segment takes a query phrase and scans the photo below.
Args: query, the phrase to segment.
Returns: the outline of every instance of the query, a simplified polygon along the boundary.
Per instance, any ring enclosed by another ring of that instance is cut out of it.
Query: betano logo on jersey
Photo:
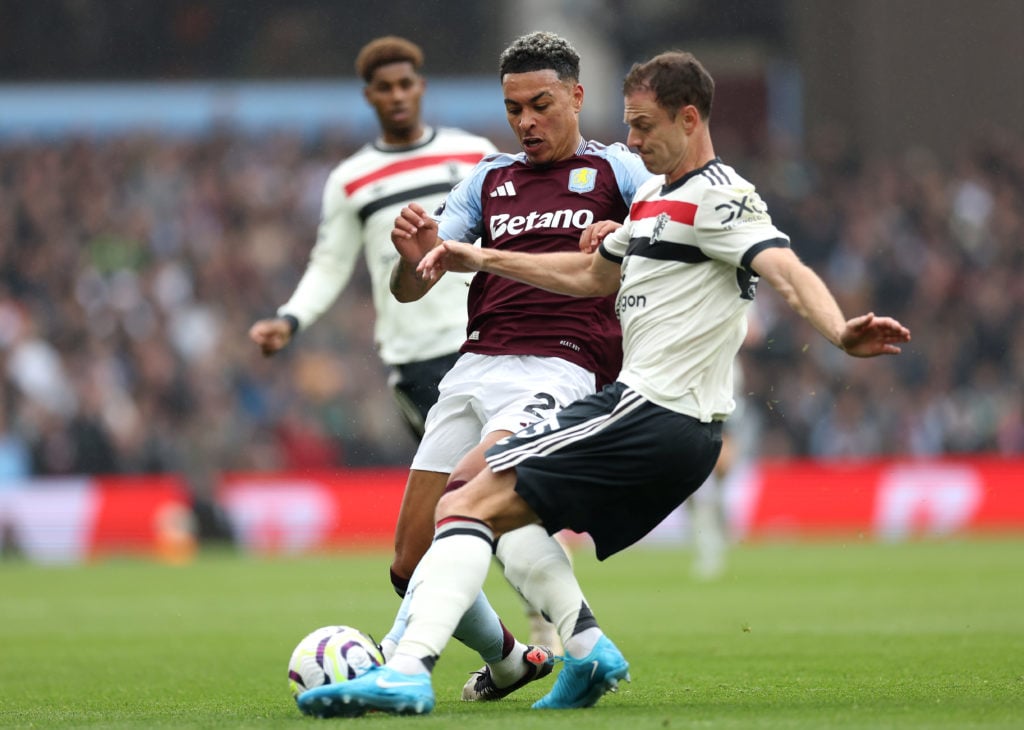
[[[491,216],[489,220],[489,228],[491,240],[495,240],[506,234],[514,236],[536,229],[555,228],[574,228],[582,230],[593,223],[595,218],[593,211],[585,209],[578,210],[568,209],[544,212],[532,211],[526,215],[517,215],[503,214]]]

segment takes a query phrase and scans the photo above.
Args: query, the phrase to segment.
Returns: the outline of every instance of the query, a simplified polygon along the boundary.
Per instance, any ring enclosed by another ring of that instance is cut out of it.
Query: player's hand
[[[607,220],[594,223],[587,227],[580,236],[579,247],[581,251],[588,254],[596,251],[606,236],[621,227],[622,223]]]
[[[417,267],[417,272],[425,279],[435,279],[447,271],[458,273],[467,273],[479,271],[483,265],[484,252],[481,248],[474,245],[455,241],[444,241],[425,255]]]
[[[412,203],[407,206],[403,207],[395,221],[391,236],[392,243],[404,260],[414,265],[419,263],[426,254],[437,245],[438,241],[437,235],[438,227],[436,222],[428,215],[423,207],[416,203]]]
[[[288,321],[282,318],[270,318],[257,321],[249,329],[249,336],[260,348],[264,356],[271,356],[285,347],[291,339],[291,327]]]
[[[858,357],[871,357],[886,354],[897,354],[901,352],[900,343],[909,342],[911,338],[910,331],[896,320],[889,317],[876,317],[873,312],[848,320],[841,336],[842,347],[848,354]]]

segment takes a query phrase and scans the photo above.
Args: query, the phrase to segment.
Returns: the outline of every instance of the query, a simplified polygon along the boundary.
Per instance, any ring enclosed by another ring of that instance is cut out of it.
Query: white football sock
[[[573,572],[572,565],[562,546],[539,525],[530,525],[503,535],[498,542],[497,556],[504,566],[506,578],[530,603],[544,612],[556,627],[566,649],[573,656],[584,657],[593,647],[600,635],[600,631],[591,639],[591,631],[570,643],[579,622],[580,614],[586,604],[585,598]]]
[[[480,592],[455,629],[454,636],[465,645],[479,653],[484,662],[492,666],[501,661],[504,644],[504,632],[498,616],[484,594]],[[391,628],[381,641],[381,648],[386,660],[390,660],[395,653],[398,644],[406,630],[412,593],[408,590],[402,601]],[[415,570],[410,585],[417,579]]]
[[[466,612],[479,596],[492,558],[493,534],[487,526],[475,520],[450,519],[437,528],[434,541],[414,572],[407,593],[409,597],[408,624],[396,648],[395,659],[399,654],[424,659],[431,659],[439,656]]]

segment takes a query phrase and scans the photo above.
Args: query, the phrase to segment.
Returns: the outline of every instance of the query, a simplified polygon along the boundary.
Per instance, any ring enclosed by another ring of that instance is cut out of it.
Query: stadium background
[[[495,70],[499,49],[521,32],[541,28],[562,32],[582,51],[587,99],[582,128],[589,137],[623,139],[618,84],[629,63],[673,46],[695,51],[719,81],[713,127],[718,153],[756,181],[780,227],[790,233],[801,256],[824,275],[848,313],[870,309],[897,317],[913,329],[914,340],[899,358],[863,362],[842,358],[765,292],[758,302],[765,337],[742,354],[753,446],[729,493],[733,520],[743,534],[869,530],[883,536],[976,529],[1024,530],[1024,248],[1024,78],[1019,61],[1024,5],[996,0],[823,3],[795,0],[389,2],[387,7],[337,2],[0,0],[0,526],[5,551],[53,561],[124,549],[188,553],[194,517],[204,537],[231,535],[256,548],[302,550],[346,542],[387,542],[413,444],[395,412],[371,338],[372,307],[365,277],[357,277],[331,312],[281,357],[264,361],[244,335],[250,323],[283,302],[300,276],[314,235],[322,185],[330,166],[368,139],[375,126],[351,71],[356,49],[385,32],[408,35],[427,51],[427,121],[469,127],[511,150]]]

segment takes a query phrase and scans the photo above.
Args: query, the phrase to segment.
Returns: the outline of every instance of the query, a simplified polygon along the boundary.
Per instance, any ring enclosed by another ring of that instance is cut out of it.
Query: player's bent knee
[[[467,480],[457,479],[452,479],[447,483],[445,487],[444,494],[455,491],[463,486],[467,483]]]
[[[405,544],[396,548],[391,567],[392,572],[407,579],[410,577],[422,558],[429,546],[432,538],[432,533],[425,541]]]
[[[463,500],[460,499],[462,490],[457,489],[447,492],[442,496],[437,505],[435,512],[435,521],[440,521],[455,515],[462,514],[459,506]]]

